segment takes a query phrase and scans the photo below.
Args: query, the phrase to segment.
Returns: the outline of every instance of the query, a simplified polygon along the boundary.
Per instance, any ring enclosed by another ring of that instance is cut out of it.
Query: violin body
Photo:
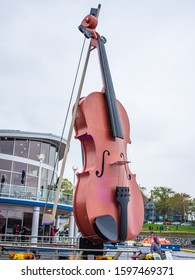
[[[130,144],[130,123],[126,111],[120,102],[116,99],[107,57],[105,47],[106,39],[95,31],[99,9],[91,9],[91,13],[82,22],[79,29],[87,38],[91,38],[89,51],[96,49],[98,50],[101,71],[103,82],[103,91],[91,93],[85,97],[78,99],[79,103],[77,109],[74,125],[75,133],[75,138],[79,139],[82,147],[83,163],[83,169],[81,173],[77,173],[77,181],[74,199],[73,209],[75,220],[79,230],[83,236],[93,243],[102,243],[108,241],[115,243],[132,239],[138,235],[142,227],[144,215],[144,208],[142,194],[137,184],[135,174],[132,174],[129,168],[127,156],[127,145]]]
[[[118,242],[123,240],[120,236],[120,222],[122,209],[116,200],[116,188],[128,187],[129,191],[129,200],[127,203],[127,209],[124,209],[126,218],[125,240],[129,240],[138,235],[142,227],[144,214],[143,200],[142,195],[136,182],[136,177],[129,169],[127,162],[127,146],[130,142],[130,126],[128,117],[124,108],[120,102],[116,101],[124,135],[123,139],[112,137],[110,129],[110,122],[106,103],[105,94],[101,92],[93,92],[86,97],[81,99],[78,108],[74,127],[76,133],[75,137],[80,140],[82,146],[83,158],[83,172],[77,174],[77,184],[74,199],[74,216],[78,228],[85,238],[94,243],[100,243],[106,241]],[[98,231],[94,223],[97,217],[108,217],[113,217],[110,226],[106,219],[102,221],[102,225],[105,229],[106,233],[101,234],[101,230]],[[112,224],[114,221],[115,225]]]

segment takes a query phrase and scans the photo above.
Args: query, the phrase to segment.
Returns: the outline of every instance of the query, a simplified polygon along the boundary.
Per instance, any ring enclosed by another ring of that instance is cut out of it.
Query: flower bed
[[[113,260],[113,256],[96,256],[95,260]]]
[[[30,253],[9,253],[8,257],[11,259],[16,260],[27,260],[31,259],[29,260],[35,259],[35,258],[34,254]]]

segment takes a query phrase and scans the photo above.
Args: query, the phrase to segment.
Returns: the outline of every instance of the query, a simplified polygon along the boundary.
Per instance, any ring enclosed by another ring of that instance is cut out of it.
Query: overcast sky
[[[50,133],[61,136],[84,38],[78,29],[78,25],[89,12],[92,7],[97,8],[98,4],[102,4],[97,31],[107,38],[106,48],[117,99],[123,104],[128,114],[131,125],[131,136],[132,144],[128,146],[128,157],[131,162],[130,167],[131,171],[137,175],[137,182],[149,191],[154,187],[162,186],[171,188],[178,193],[186,193],[195,198],[195,99],[195,54],[195,0],[122,0],[118,1],[108,0],[97,1],[55,0],[0,0],[0,94],[1,98],[0,121],[0,128],[27,131]],[[82,95],[85,96],[94,91],[100,91],[102,87],[97,53],[95,50],[91,57]],[[73,138],[71,144],[64,176],[73,181],[73,165],[78,166],[78,172],[82,171],[80,147],[80,142]],[[64,137],[67,138],[70,119],[70,115]],[[75,100],[78,88],[79,79],[75,88],[74,99]],[[85,43],[87,49],[89,41]],[[85,50],[83,60],[85,60]]]

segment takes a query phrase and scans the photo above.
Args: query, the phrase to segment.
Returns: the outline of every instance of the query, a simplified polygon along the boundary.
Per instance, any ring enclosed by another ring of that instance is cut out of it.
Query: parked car
[[[193,224],[190,222],[185,222],[180,225],[184,226],[191,226]]]
[[[171,225],[180,225],[181,223],[176,221],[171,223],[173,224]]]
[[[166,225],[171,225],[173,223],[166,221],[164,221],[163,224]]]

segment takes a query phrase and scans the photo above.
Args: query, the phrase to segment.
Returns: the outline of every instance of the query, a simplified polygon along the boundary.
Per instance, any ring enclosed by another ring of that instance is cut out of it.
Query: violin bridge
[[[129,161],[121,160],[123,161],[117,161],[109,164],[114,165],[126,165],[131,162]]]

